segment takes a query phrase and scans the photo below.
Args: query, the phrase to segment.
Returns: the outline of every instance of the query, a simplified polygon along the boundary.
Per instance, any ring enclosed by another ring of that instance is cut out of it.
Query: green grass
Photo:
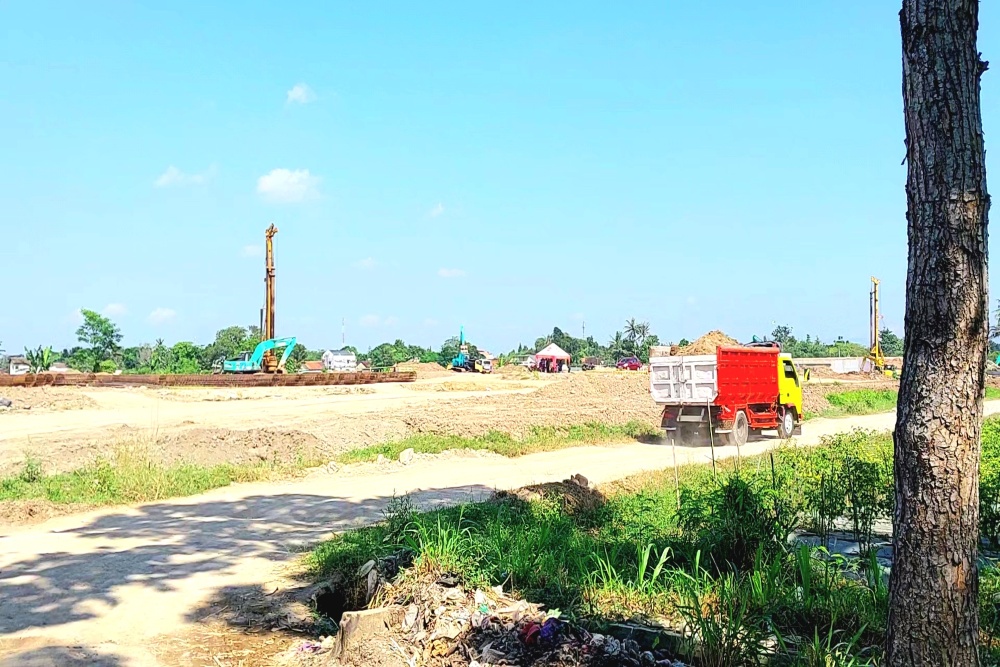
[[[657,436],[660,432],[653,424],[636,421],[632,421],[622,425],[611,425],[593,422],[581,425],[564,427],[534,427],[526,438],[517,439],[507,433],[492,431],[480,436],[468,437],[434,434],[419,434],[397,441],[369,446],[344,453],[338,458],[341,463],[350,463],[376,460],[381,455],[390,459],[396,459],[402,451],[411,448],[417,453],[436,454],[448,450],[463,449],[488,451],[509,457],[521,456],[533,452],[555,450],[574,446],[606,444]]]
[[[27,457],[18,475],[0,479],[0,501],[27,500],[38,499],[60,504],[112,505],[160,500],[168,498],[192,495],[238,482],[259,481],[292,475],[297,471],[320,463],[305,458],[289,463],[266,461],[249,464],[223,464],[208,466],[191,464],[163,465],[152,460],[142,446],[122,446],[112,455],[76,471],[56,474],[45,474],[40,463],[32,457]]]
[[[826,399],[830,403],[830,407],[818,414],[809,412],[805,416],[807,420],[818,417],[826,417],[830,418],[874,414],[895,411],[898,397],[898,391],[889,389],[882,390],[866,389],[858,389],[831,393],[826,395]],[[988,387],[985,390],[985,400],[1000,400],[1000,388]]]
[[[570,502],[552,487],[539,499],[526,500],[508,494],[489,501],[423,513],[415,511],[406,498],[392,500],[381,524],[354,530],[318,545],[305,559],[316,578],[344,572],[352,582],[357,569],[368,560],[402,552],[412,555],[414,566],[405,576],[448,571],[458,574],[469,587],[501,585],[524,598],[547,605],[598,630],[608,622],[636,617],[655,618],[692,630],[707,642],[702,648],[711,659],[699,664],[753,664],[753,655],[776,634],[783,665],[876,665],[887,620],[888,589],[871,560],[831,556],[823,550],[788,546],[787,535],[798,526],[826,534],[835,518],[846,517],[860,542],[869,544],[873,520],[890,517],[893,505],[892,440],[889,433],[856,430],[829,438],[815,448],[783,446],[771,454],[719,461],[718,479],[709,465],[688,465],[679,469],[680,487],[675,486],[673,469],[648,473],[604,487],[605,498],[591,504]],[[1000,657],[1000,570],[988,566],[982,571],[981,612],[985,652],[995,664]],[[983,467],[987,471],[1000,466],[1000,417],[986,418],[983,430]],[[1000,475],[988,474],[981,481],[981,500],[989,504],[1000,496]],[[349,591],[351,606],[364,606],[364,591]],[[997,539],[998,526],[982,525],[984,538]]]
[[[827,394],[826,399],[832,406],[822,412],[822,416],[827,417],[876,414],[877,413],[890,412],[895,409],[898,396],[898,392],[894,390],[859,389]]]

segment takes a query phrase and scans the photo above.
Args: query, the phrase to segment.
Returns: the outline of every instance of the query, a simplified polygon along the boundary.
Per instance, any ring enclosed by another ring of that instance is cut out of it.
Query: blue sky
[[[276,223],[278,335],[295,335],[310,348],[336,346],[346,317],[348,342],[364,348],[395,337],[435,347],[464,324],[471,341],[497,352],[531,340],[556,326],[605,339],[630,316],[648,320],[663,340],[691,338],[716,327],[742,339],[786,322],[799,334],[867,339],[869,276],[882,277],[885,323],[901,332],[906,250],[898,1],[739,2],[523,3],[475,7],[477,3],[64,2],[0,1],[0,228],[2,232],[0,339],[9,351],[36,344],[71,345],[79,307],[110,312],[131,345],[162,338],[206,342],[224,325],[256,323],[263,296],[263,230]],[[984,2],[979,49],[996,59],[1000,11]],[[985,76],[983,98],[987,148],[998,117],[996,73]]]

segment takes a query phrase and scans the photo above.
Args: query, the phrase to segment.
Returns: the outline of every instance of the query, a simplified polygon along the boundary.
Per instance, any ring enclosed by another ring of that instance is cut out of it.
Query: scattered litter
[[[387,606],[367,612],[393,621],[389,627],[378,625],[375,633],[361,636],[356,632],[340,654],[334,651],[328,664],[356,667],[375,664],[398,664],[379,658],[391,656],[396,662],[401,656],[406,663],[442,667],[473,666],[488,667],[500,665],[527,667],[602,667],[616,665],[631,667],[685,667],[666,647],[644,646],[630,638],[622,639],[588,632],[585,628],[562,618],[558,610],[545,610],[543,606],[506,596],[501,587],[467,590],[454,574],[419,575],[408,569],[388,584],[383,572],[378,575],[384,585],[375,596]],[[383,567],[383,561],[369,562],[357,573],[366,580]]]
[[[407,448],[400,453],[399,458],[399,462],[404,465],[408,465],[413,462],[415,457],[415,453],[413,448]]]

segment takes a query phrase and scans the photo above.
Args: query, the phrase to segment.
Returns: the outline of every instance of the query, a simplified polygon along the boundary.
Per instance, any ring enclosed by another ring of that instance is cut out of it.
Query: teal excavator
[[[491,373],[493,369],[491,360],[485,359],[473,360],[469,352],[469,346],[466,341],[464,334],[464,326],[460,328],[459,345],[459,351],[456,357],[452,358],[451,365],[452,370],[461,372],[465,371],[483,373]]]

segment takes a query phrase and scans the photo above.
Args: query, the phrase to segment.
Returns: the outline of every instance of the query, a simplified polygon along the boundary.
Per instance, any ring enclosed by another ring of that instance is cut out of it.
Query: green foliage
[[[392,343],[384,343],[374,348],[367,353],[357,355],[359,360],[371,362],[372,368],[390,368],[397,364],[416,360],[427,363],[444,363],[445,354],[452,354],[446,358],[448,364],[458,353],[458,338],[452,338],[444,342],[440,355],[429,349],[414,345],[408,345],[403,341],[399,339]],[[470,345],[470,354],[475,359],[480,357],[475,356],[476,352],[475,347]]]
[[[823,412],[823,416],[830,417],[849,415],[865,415],[895,410],[898,397],[898,391],[890,389],[883,390],[862,389],[831,393],[825,397],[833,408]]]
[[[782,507],[784,499],[765,483],[733,474],[717,485],[705,486],[690,486],[682,489],[678,524],[683,533],[691,536],[696,549],[712,560],[717,568],[732,567],[740,571],[748,571],[761,550],[770,555],[783,550],[790,531],[798,522],[788,506]]]
[[[880,346],[884,355],[891,357],[899,357],[903,355],[904,347],[904,340],[889,329],[884,327],[879,333]]]
[[[94,311],[82,308],[80,312],[85,321],[76,330],[77,339],[88,348],[83,352],[77,361],[88,367],[87,371],[100,371],[103,363],[111,360],[113,355],[118,352],[122,336],[118,327],[107,318]]]
[[[142,445],[126,445],[118,448],[110,457],[100,459],[82,469],[68,473],[45,475],[39,461],[31,457],[26,458],[19,475],[0,479],[0,501],[32,499],[42,499],[61,504],[80,503],[91,505],[102,505],[143,502],[195,494],[237,482],[259,481],[288,475],[299,469],[319,463],[303,457],[293,463],[262,461],[246,464],[223,464],[212,466],[202,466],[190,464],[164,465],[156,461],[149,453],[149,447]]]
[[[771,339],[782,344],[782,350],[790,354],[794,357],[807,358],[816,358],[840,356],[861,357],[866,356],[870,350],[865,346],[839,338],[831,344],[823,343],[819,338],[808,335],[803,341],[796,338],[791,327],[781,325],[772,330]]]
[[[36,350],[30,350],[25,347],[25,357],[33,373],[48,371],[51,365],[55,360],[55,356],[51,347],[44,347],[39,346]]]

